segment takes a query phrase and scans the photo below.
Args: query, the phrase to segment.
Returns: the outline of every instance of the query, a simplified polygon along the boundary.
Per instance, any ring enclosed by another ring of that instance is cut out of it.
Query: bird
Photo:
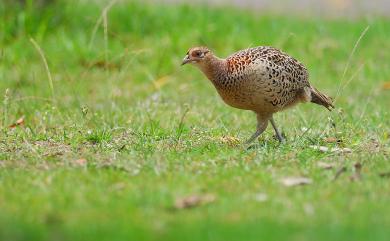
[[[287,54],[276,48],[268,46],[261,46],[241,50],[232,54],[226,58],[219,58],[207,47],[202,46],[190,48],[182,61],[182,65],[190,64],[196,66],[211,82],[224,102],[229,106],[240,109],[253,111],[256,115],[257,120],[256,131],[245,143],[250,144],[260,136],[266,129],[270,121],[276,136],[280,142],[284,142],[285,140],[275,123],[273,115],[278,112],[283,111],[300,103],[308,102],[323,106],[330,111],[335,108],[330,97],[322,93],[309,83],[309,76],[307,68],[299,61]]]

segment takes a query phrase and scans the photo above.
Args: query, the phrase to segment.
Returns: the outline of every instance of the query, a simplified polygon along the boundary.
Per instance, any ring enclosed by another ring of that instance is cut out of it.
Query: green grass
[[[390,180],[378,174],[390,172],[389,153],[390,116],[389,112],[390,92],[383,89],[383,84],[390,80],[390,20],[372,17],[355,20],[333,20],[266,15],[229,8],[209,8],[201,6],[147,5],[128,2],[117,3],[108,11],[106,35],[103,26],[98,20],[106,3],[97,4],[92,1],[63,1],[42,9],[0,5],[0,93],[2,97],[0,125],[0,240],[294,240],[387,240],[390,233]],[[228,107],[221,101],[213,87],[197,69],[187,66],[179,67],[188,47],[206,44],[222,57],[242,48],[260,45],[271,45],[284,50],[306,64],[309,70],[312,84],[333,97],[341,90],[336,102],[337,108],[331,113],[316,105],[306,104],[276,115],[276,121],[288,138],[287,144],[279,145],[269,128],[253,149],[246,150],[235,144],[234,138],[244,141],[255,130],[255,114]],[[211,193],[217,198],[214,202],[189,209],[175,210],[175,199],[195,194],[201,195]],[[284,187],[279,180],[289,176],[303,176],[311,178],[313,183],[306,186]],[[352,153],[322,153],[313,149],[311,145],[352,148]],[[45,55],[52,78],[52,90],[42,58],[30,39],[34,39]],[[351,181],[356,163],[362,163],[361,180]],[[329,171],[318,167],[318,162],[334,163],[335,167]],[[368,29],[351,57],[352,50],[361,33],[369,25]],[[23,115],[24,126],[8,127]],[[346,172],[334,181],[337,169],[346,166]],[[337,137],[342,143],[325,143],[326,137]],[[267,195],[267,200],[260,202],[255,200],[258,194]],[[350,57],[347,72],[342,76]],[[93,35],[96,22],[99,28]]]

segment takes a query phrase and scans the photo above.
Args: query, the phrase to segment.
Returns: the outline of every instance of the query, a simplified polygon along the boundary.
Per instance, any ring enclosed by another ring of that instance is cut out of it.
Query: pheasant
[[[257,119],[257,125],[256,132],[245,142],[248,144],[252,142],[264,132],[270,122],[274,130],[279,141],[283,142],[284,140],[273,119],[273,114],[277,112],[282,111],[301,102],[311,102],[323,106],[329,110],[333,109],[332,99],[319,91],[308,82],[308,71],[302,63],[283,52],[275,48],[266,46],[260,46],[239,51],[224,59],[215,56],[212,51],[205,47],[194,47],[189,50],[182,62],[182,66],[189,63],[199,68],[213,84],[220,96],[227,105],[244,110],[250,110],[256,113]]]

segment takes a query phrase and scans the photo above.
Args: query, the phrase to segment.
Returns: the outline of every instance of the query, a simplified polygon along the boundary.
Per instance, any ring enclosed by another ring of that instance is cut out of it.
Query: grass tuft
[[[85,138],[85,139],[93,144],[100,144],[110,142],[112,139],[112,135],[110,131],[104,129],[102,130],[95,130],[88,132]]]

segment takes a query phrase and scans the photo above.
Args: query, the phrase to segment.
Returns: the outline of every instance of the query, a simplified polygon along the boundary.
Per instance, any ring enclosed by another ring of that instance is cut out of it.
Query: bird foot
[[[274,135],[274,138],[278,140],[280,143],[285,143],[286,141],[286,136],[284,132],[283,132],[280,134],[278,133]]]

